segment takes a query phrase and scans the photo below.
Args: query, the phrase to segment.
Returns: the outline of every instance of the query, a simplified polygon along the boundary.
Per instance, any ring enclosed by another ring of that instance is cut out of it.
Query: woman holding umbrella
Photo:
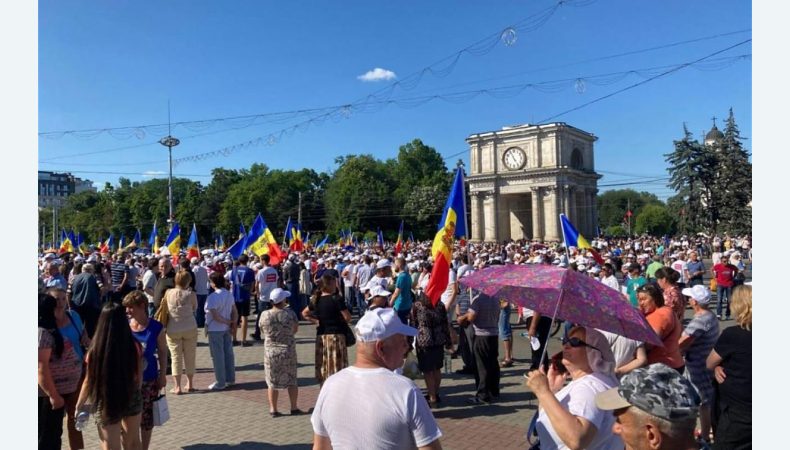
[[[597,408],[595,401],[596,394],[617,386],[619,381],[613,376],[614,358],[605,337],[594,328],[574,327],[563,341],[562,364],[567,371],[562,371],[556,363],[551,365],[546,375],[540,370],[532,370],[527,376],[526,386],[538,397],[539,409],[536,429],[543,448],[583,448],[612,450],[624,448],[620,438],[611,431],[615,419],[613,415]],[[570,377],[571,381],[567,386],[563,387],[566,377]]]

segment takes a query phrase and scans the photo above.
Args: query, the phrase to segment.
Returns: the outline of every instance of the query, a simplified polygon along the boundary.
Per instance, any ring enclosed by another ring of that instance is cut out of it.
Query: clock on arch
[[[518,170],[524,167],[526,163],[526,156],[525,152],[521,149],[517,147],[511,147],[504,152],[503,157],[503,162],[506,168],[510,170]]]

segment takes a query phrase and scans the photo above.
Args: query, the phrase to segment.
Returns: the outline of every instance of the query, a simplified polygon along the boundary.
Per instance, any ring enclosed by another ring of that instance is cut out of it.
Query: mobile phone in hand
[[[554,368],[554,370],[561,374],[568,372],[567,368],[562,364],[562,351],[561,351],[554,355],[553,355],[550,361]]]

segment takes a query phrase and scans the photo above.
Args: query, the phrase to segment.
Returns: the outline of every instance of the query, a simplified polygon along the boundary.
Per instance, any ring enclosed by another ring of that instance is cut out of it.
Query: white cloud
[[[397,77],[395,73],[389,70],[384,69],[376,67],[372,70],[367,72],[364,74],[357,77],[359,80],[367,82],[384,81],[395,79]]]
[[[148,178],[152,178],[160,176],[165,174],[165,172],[163,171],[146,171],[141,175],[144,177]]]

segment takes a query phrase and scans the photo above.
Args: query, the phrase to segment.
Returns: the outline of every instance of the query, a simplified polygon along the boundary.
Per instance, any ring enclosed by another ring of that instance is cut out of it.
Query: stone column
[[[571,213],[570,188],[567,184],[562,186],[561,185],[558,193],[561,200],[561,210],[566,216],[569,220],[573,220]]]
[[[562,236],[559,222],[560,204],[559,200],[560,194],[560,190],[555,186],[543,187],[545,194],[545,199],[549,202],[548,213],[544,215],[544,221],[545,225],[544,230],[544,239],[547,241],[560,241]]]
[[[543,197],[543,193],[541,187],[531,187],[531,194],[532,218],[532,234],[531,238],[542,241],[544,237]]]
[[[598,189],[592,189],[589,191],[590,199],[590,215],[593,229],[593,233],[597,232],[598,224],[597,199],[597,195]]]
[[[488,242],[496,242],[497,237],[496,197],[493,191],[485,192],[484,207],[484,235],[483,239]]]
[[[472,234],[471,237],[473,241],[479,242],[483,240],[483,231],[485,224],[483,214],[483,199],[480,192],[475,191],[470,193],[471,199]]]

